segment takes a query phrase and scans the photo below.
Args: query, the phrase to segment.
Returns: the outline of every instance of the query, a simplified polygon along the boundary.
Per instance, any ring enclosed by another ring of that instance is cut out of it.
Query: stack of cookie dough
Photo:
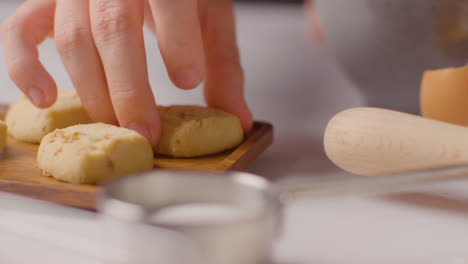
[[[83,107],[79,97],[74,91],[68,90],[58,90],[57,99],[56,103],[49,108],[45,109],[40,109],[36,107],[23,95],[20,100],[9,107],[6,117],[6,122],[8,126],[10,135],[16,139],[24,142],[35,143],[39,143],[43,137],[54,130],[67,127],[78,124],[88,124],[93,122]]]
[[[124,128],[100,123],[93,123],[83,107],[77,94],[69,90],[59,90],[57,101],[53,106],[47,109],[37,109],[24,95],[18,102],[11,105],[6,116],[6,123],[9,128],[8,133],[14,138],[21,141],[32,143],[40,143],[37,158],[37,163],[44,175],[51,176],[59,180],[76,184],[97,184],[126,175],[153,169],[154,159],[153,150],[149,141],[138,133]],[[188,158],[218,153],[232,148],[240,144],[243,139],[243,131],[239,119],[233,115],[220,110],[196,106],[171,106],[169,107],[158,107],[162,123],[162,134],[160,142],[154,151],[163,155]],[[2,132],[0,123],[0,150],[2,146]]]
[[[93,184],[97,184],[124,175],[141,171],[152,170],[154,161],[152,149],[150,143],[142,136],[134,131],[110,125],[99,123],[88,125],[77,125],[57,130],[47,135],[42,139],[38,152],[37,160],[39,168],[48,174],[60,180],[78,184],[82,183]]]
[[[168,107],[158,107],[161,119],[162,127],[162,135],[157,152],[160,154],[175,157],[181,157],[188,158],[208,155],[224,151],[232,148],[240,144],[243,139],[243,130],[239,119],[233,115],[217,109],[194,106],[172,106]]]

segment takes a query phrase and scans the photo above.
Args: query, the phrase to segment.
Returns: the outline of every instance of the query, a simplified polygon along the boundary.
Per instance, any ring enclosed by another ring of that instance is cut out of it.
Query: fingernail
[[[40,107],[43,102],[45,97],[43,92],[41,89],[35,88],[30,88],[28,91],[28,96],[32,103],[37,106]]]
[[[197,86],[200,82],[200,77],[199,73],[195,70],[186,70],[184,71],[178,72],[174,74],[174,78],[179,86],[181,86],[181,88],[193,88]]]
[[[138,132],[138,133],[146,138],[152,143],[153,141],[152,135],[149,129],[145,124],[137,122],[136,122],[127,126],[128,129]]]

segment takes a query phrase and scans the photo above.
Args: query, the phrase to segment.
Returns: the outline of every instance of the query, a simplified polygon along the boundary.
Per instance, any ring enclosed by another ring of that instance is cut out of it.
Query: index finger
[[[55,9],[55,0],[42,0],[40,1],[27,1],[20,6],[11,17],[7,18],[2,25],[1,33],[6,62],[10,77],[14,82],[28,97],[37,107],[49,107],[56,101],[56,84],[50,75],[41,63],[39,57],[37,45],[45,39],[53,30],[53,20]]]

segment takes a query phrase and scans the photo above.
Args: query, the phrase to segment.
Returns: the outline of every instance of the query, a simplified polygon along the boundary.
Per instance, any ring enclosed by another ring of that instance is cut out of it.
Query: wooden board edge
[[[30,183],[12,181],[4,179],[0,179],[0,184],[2,187],[2,192],[7,192],[41,200],[73,207],[90,210],[96,210],[97,202],[99,196],[100,188],[99,186],[96,191],[92,191],[72,192],[66,189],[55,188],[52,186],[47,186]],[[223,172],[229,170],[244,170],[253,161],[265,151],[273,142],[273,127],[270,123],[256,121],[254,125],[256,127],[251,134],[247,135],[246,140],[213,169],[212,172]],[[0,119],[3,119],[9,106],[0,104]],[[69,194],[74,193],[74,197]]]
[[[229,170],[244,170],[266,150],[273,142],[274,135],[273,131],[273,127],[271,124],[264,122],[255,122],[255,125],[261,126],[260,129],[254,130],[253,134],[249,135],[247,140],[242,143],[239,147],[228,156],[216,167],[215,171],[221,172]]]
[[[57,204],[60,204],[82,209],[91,210],[95,211],[97,203],[97,198],[100,191],[94,192],[89,192],[83,191],[82,195],[76,196],[76,192],[69,192],[69,190],[65,189],[51,188],[47,186],[29,183],[23,183],[12,181],[4,180],[0,180],[0,184],[2,187],[2,192],[11,193],[27,197],[45,201]],[[74,193],[74,196],[69,196],[70,193]],[[60,196],[60,199],[56,198]],[[60,202],[56,201],[60,200]]]
[[[0,104],[0,120],[4,120],[6,114],[8,110],[8,105]]]

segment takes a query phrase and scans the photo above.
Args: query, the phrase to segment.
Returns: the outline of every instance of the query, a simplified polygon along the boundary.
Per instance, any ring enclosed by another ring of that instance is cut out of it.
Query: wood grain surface
[[[347,171],[358,175],[369,176],[380,176],[412,171],[426,170],[468,164],[468,128],[391,110],[361,107],[349,109],[335,115],[328,124],[324,137],[324,146],[328,157],[338,166]]]
[[[21,142],[9,137],[5,151],[1,154],[0,167],[0,191],[10,192],[34,198],[70,206],[93,210],[96,210],[96,202],[97,196],[100,190],[100,186],[82,185],[77,185],[61,182],[49,177],[43,176],[40,169],[36,166],[36,154],[38,145]],[[155,169],[171,169],[194,170],[217,172],[221,172],[229,170],[243,170],[272,144],[273,140],[273,128],[271,124],[260,122],[256,122],[252,130],[246,137],[243,143],[235,149],[218,154],[204,157],[184,159],[182,158],[171,158],[160,156],[155,156]],[[3,119],[8,107],[0,105],[0,119]]]

